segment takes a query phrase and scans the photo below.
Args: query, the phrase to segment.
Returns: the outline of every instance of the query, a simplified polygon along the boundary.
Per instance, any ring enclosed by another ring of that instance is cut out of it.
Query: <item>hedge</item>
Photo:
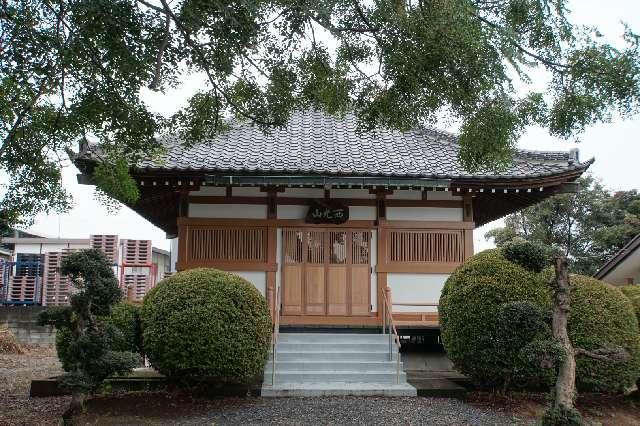
[[[520,350],[533,339],[538,340],[549,337],[548,327],[543,330],[534,330],[539,324],[527,333],[514,332],[522,325],[505,323],[505,316],[500,314],[512,302],[525,302],[542,307],[542,311],[548,311],[550,306],[550,290],[535,273],[505,259],[499,249],[485,251],[472,257],[454,271],[444,285],[439,305],[441,333],[446,352],[455,366],[479,385],[490,387],[535,387],[548,385],[553,377],[553,372],[535,368]],[[505,336],[511,336],[511,341],[505,342]],[[541,333],[546,335],[536,336]]]
[[[271,319],[266,300],[253,285],[239,276],[218,270],[201,268],[178,273],[162,281],[146,295],[141,312],[143,328],[143,348],[150,362],[159,372],[170,377],[186,381],[208,380],[225,383],[249,383],[261,372],[268,356],[271,333]]]
[[[576,381],[579,390],[584,391],[615,393],[622,392],[634,384],[640,375],[640,338],[638,323],[632,303],[618,288],[587,276],[571,275],[570,280],[572,284],[571,303],[571,310],[568,328],[570,338],[574,346],[586,349],[595,349],[601,347],[615,345],[623,347],[631,356],[626,362],[609,362],[578,356],[576,362]]]
[[[565,355],[552,340],[549,326],[552,290],[549,283],[553,276],[552,268],[536,273],[506,259],[499,249],[483,252],[469,259],[451,275],[445,284],[440,301],[440,317],[442,338],[448,356],[459,370],[468,375],[478,384],[490,387],[538,387],[551,384],[555,374],[554,364]],[[613,362],[596,360],[582,356],[577,357],[576,382],[579,391],[619,393],[633,385],[640,375],[640,336],[633,306],[619,289],[590,277],[571,275],[572,291],[568,332],[574,346],[589,350],[604,347],[620,346],[631,355],[628,360]],[[538,367],[545,352],[551,355],[546,360],[547,368]],[[537,264],[531,264],[530,269],[538,269]]]
[[[631,302],[634,307],[635,313],[640,322],[640,285],[626,285],[619,288],[623,293]]]

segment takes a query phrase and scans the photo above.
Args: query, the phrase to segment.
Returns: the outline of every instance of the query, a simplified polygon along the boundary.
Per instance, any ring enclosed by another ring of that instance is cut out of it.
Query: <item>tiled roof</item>
[[[185,148],[175,136],[165,135],[158,140],[167,148],[166,157],[160,162],[145,160],[139,164],[139,169],[171,171],[194,171],[266,174],[301,174],[420,177],[429,178],[524,177],[552,175],[585,167],[586,163],[579,163],[574,152],[552,152],[518,151],[511,166],[502,173],[489,172],[470,174],[462,166],[458,158],[458,147],[455,135],[426,128],[404,132],[384,129],[364,133],[358,132],[356,115],[348,114],[341,118],[330,116],[320,112],[308,110],[293,113],[286,127],[265,133],[248,122],[240,122],[232,126],[230,130],[209,141]]]

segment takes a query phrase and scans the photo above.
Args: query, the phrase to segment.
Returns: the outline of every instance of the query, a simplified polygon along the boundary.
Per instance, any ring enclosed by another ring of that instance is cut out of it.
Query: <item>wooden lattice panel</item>
[[[266,258],[266,229],[262,228],[241,228],[209,227],[207,228],[193,228],[189,229],[187,238],[188,244],[188,254],[190,259],[198,261],[203,260],[241,262],[264,262]]]
[[[123,282],[122,284],[123,290],[126,295],[128,299],[135,301],[142,301],[147,292],[150,288],[150,276],[142,274],[125,274],[123,277]]]
[[[71,252],[76,250],[65,250],[61,252],[50,252],[45,255],[42,298],[42,304],[45,306],[64,306],[69,304],[72,287],[70,277],[61,275],[60,270],[62,260]]]
[[[116,235],[90,235],[90,248],[101,250],[112,263],[116,264],[118,261],[119,237]]]
[[[15,302],[21,302],[34,303],[38,301],[38,296],[37,294],[39,277],[26,275],[19,276],[12,276],[9,278],[8,301]]]
[[[130,266],[136,266],[150,265],[152,262],[152,244],[151,240],[140,240],[124,239],[121,241],[122,249],[122,262]]]
[[[388,249],[389,261],[393,263],[461,263],[464,259],[464,241],[462,231],[448,230],[394,230],[389,233],[389,245]]]

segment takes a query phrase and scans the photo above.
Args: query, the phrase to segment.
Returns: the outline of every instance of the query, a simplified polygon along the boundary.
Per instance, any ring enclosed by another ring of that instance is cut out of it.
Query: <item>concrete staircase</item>
[[[274,397],[285,396],[367,395],[400,396],[416,396],[416,389],[407,383],[405,374],[400,363],[400,374],[396,370],[398,354],[394,344],[391,361],[389,357],[389,341],[387,335],[376,334],[280,333],[276,351],[276,366],[275,383],[272,383],[273,359],[269,360],[265,368],[262,396]]]

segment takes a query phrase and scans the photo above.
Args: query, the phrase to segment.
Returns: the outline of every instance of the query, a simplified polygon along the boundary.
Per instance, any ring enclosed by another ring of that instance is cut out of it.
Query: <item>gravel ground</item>
[[[183,424],[301,424],[362,425],[373,424],[396,425],[418,424],[441,425],[511,425],[518,421],[512,416],[485,409],[475,407],[455,399],[351,397],[328,397],[324,398],[258,399],[236,406],[226,406],[221,409],[213,409],[208,412],[206,417],[190,419]]]
[[[25,354],[0,354],[0,425],[57,425],[62,414],[70,402],[67,397],[49,398],[28,398],[30,382],[33,378],[43,378],[58,374],[62,371],[53,347],[47,346],[25,347]]]
[[[510,425],[524,423],[520,419],[494,409],[477,407],[452,399],[419,398],[339,397],[325,397],[323,398],[283,398],[279,399],[259,398],[228,398],[210,401],[197,400],[189,402],[182,400],[169,400],[160,402],[154,407],[149,407],[148,400],[142,417],[135,401],[128,399],[127,409],[122,410],[112,398],[98,401],[89,409],[87,414],[74,418],[76,424],[126,425],[158,425],[162,424],[187,425],[259,425],[266,424],[289,425],[366,425],[374,424],[395,425],[419,424],[440,425]]]

